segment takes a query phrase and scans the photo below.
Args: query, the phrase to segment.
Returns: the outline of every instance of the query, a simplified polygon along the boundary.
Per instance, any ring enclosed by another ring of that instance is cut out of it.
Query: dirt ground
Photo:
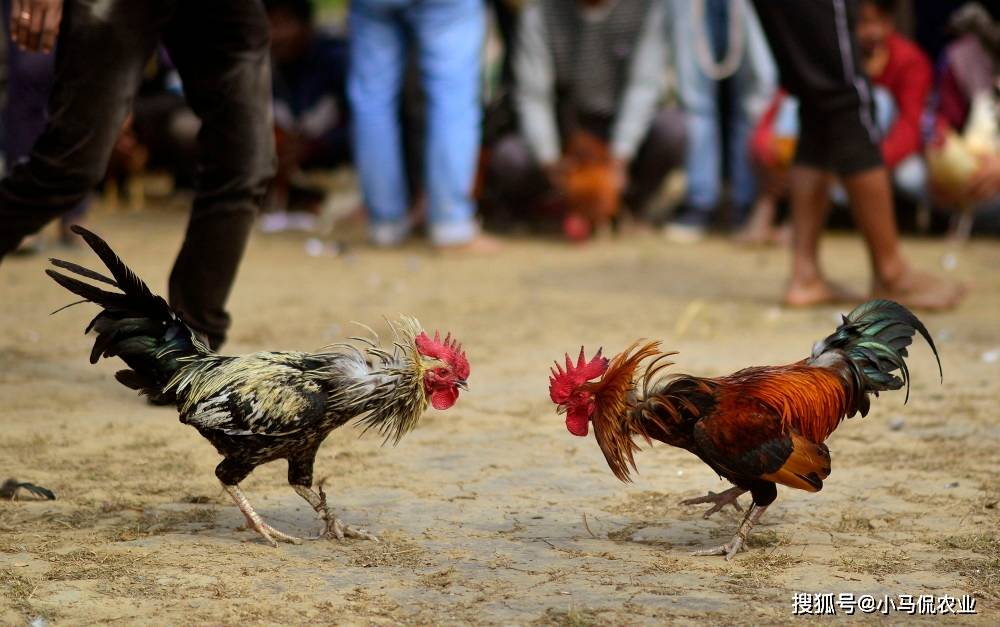
[[[545,624],[780,623],[792,620],[793,593],[975,595],[977,616],[950,617],[950,621],[996,624],[1000,600],[1000,489],[995,481],[1000,454],[997,401],[1000,397],[1000,245],[980,240],[956,251],[941,241],[909,241],[906,248],[922,265],[976,282],[969,302],[955,313],[923,316],[941,350],[945,379],[940,386],[930,351],[920,344],[912,352],[913,389],[908,406],[899,392],[878,398],[869,417],[848,421],[830,438],[834,472],[819,495],[782,488],[744,553],[731,562],[687,553],[728,539],[740,519],[731,509],[705,522],[701,507],[678,506],[678,500],[726,487],[704,464],[683,451],[659,445],[638,455],[640,475],[632,486],[615,481],[592,438],[571,437],[547,397],[547,371],[553,359],[584,344],[614,353],[637,337],[659,338],[680,352],[677,369],[704,375],[722,374],[744,366],[794,361],[834,328],[840,308],[792,311],[776,307],[788,260],[780,250],[743,250],[717,240],[691,247],[670,246],[655,236],[575,247],[539,240],[510,240],[500,256],[471,259],[434,255],[420,245],[386,253],[357,246],[344,257],[307,256],[300,235],[255,235],[231,301],[235,322],[226,352],[316,348],[346,335],[351,319],[379,326],[382,316],[405,312],[464,340],[472,364],[471,389],[450,412],[433,412],[396,448],[347,427],[333,433],[320,451],[316,468],[341,516],[380,535],[383,543],[320,541],[271,549],[242,527],[243,518],[214,481],[215,450],[192,429],[179,424],[172,409],[151,407],[112,379],[118,363],[87,364],[92,340],[81,333],[95,310],[85,305],[48,316],[72,298],[43,276],[43,257],[10,259],[0,269],[0,480],[12,475],[53,489],[59,500],[0,502],[0,623],[20,624],[37,617],[54,624]],[[155,289],[162,289],[184,226],[180,212],[96,214],[90,222]],[[284,463],[260,467],[243,485],[266,519],[283,530],[309,536],[320,529],[311,509],[286,486]],[[860,289],[867,283],[864,249],[856,237],[831,236],[823,253],[833,274]],[[92,265],[85,250],[57,253]],[[871,620],[902,622],[907,616],[878,616]]]

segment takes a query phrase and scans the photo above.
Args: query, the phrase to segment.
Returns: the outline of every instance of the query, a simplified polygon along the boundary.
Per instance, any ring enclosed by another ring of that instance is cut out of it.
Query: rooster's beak
[[[463,379],[459,380],[458,379],[455,383],[458,388],[468,391],[469,389],[467,381]]]
[[[568,411],[568,407],[562,404],[557,406],[557,414],[560,415],[564,414]]]

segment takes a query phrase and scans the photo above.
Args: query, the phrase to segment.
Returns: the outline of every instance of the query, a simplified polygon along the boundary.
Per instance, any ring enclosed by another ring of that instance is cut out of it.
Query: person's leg
[[[647,204],[659,189],[664,179],[671,170],[682,165],[686,156],[687,138],[686,120],[683,112],[676,108],[663,108],[654,118],[649,130],[629,168],[629,183],[624,195],[625,202],[634,213],[641,215]]]
[[[352,109],[355,161],[370,219],[370,235],[376,245],[395,245],[404,240],[411,227],[407,216],[408,196],[400,124],[399,100],[406,57],[404,32],[399,21],[399,8],[391,8],[373,0],[354,0],[350,6],[350,66],[348,76],[348,95]]]
[[[66,0],[55,61],[55,75],[49,102],[49,121],[32,148],[29,160],[16,164],[0,185],[0,258],[15,248],[23,237],[39,230],[52,218],[75,207],[102,177],[115,140],[139,83],[142,68],[154,47],[167,12],[161,2],[124,3],[109,4],[93,0]]]
[[[733,209],[732,224],[735,228],[742,226],[757,196],[758,186],[751,160],[749,147],[756,117],[753,104],[754,94],[750,91],[754,86],[751,76],[741,68],[730,81],[730,93],[729,138],[727,160]]]
[[[892,194],[888,176],[885,168],[876,168],[843,178],[843,183],[851,202],[852,215],[866,241],[873,270],[872,293],[874,297],[891,299],[912,307],[935,310],[953,308],[963,299],[967,291],[967,286],[951,282],[913,268],[902,254],[894,215],[892,211]]]
[[[884,166],[864,168],[864,161],[857,151],[851,149],[851,144],[861,145],[861,131],[856,131],[857,142],[851,142],[849,132],[842,143],[834,146],[832,158],[850,202],[852,215],[867,244],[873,273],[872,295],[893,299],[910,306],[926,309],[944,309],[954,307],[965,295],[966,286],[943,280],[933,275],[916,270],[908,263],[902,252],[896,220],[891,174]],[[865,126],[873,123],[880,129],[878,134],[868,133],[875,151],[879,151],[881,135],[889,129],[897,114],[895,105],[889,92],[880,88],[872,89],[865,77],[856,80],[856,90],[863,99],[867,88],[871,92],[869,110],[872,119]],[[841,121],[839,116],[833,116],[829,122],[833,128],[849,127],[858,116],[852,116]],[[920,159],[917,155],[918,164],[913,166],[915,178],[920,178]],[[849,58],[858,59],[856,47],[852,40],[852,53]],[[853,25],[853,18],[849,15],[845,19]]]
[[[688,143],[685,159],[685,169],[687,180],[687,190],[683,212],[674,222],[679,226],[705,230],[709,226],[720,199],[722,138],[719,126],[717,95],[717,83],[704,76],[700,71],[695,70],[698,79],[689,81],[694,90],[684,96],[684,102]]]
[[[2,7],[2,15],[7,36],[7,85],[6,102],[3,112],[6,171],[19,161],[27,158],[35,141],[45,127],[46,109],[54,71],[54,55],[22,50],[9,36],[10,0],[5,0]],[[34,252],[38,250],[34,237],[28,237],[19,245],[18,252]]]
[[[853,300],[858,298],[825,279],[819,263],[819,242],[828,214],[830,203],[830,186],[833,180],[830,172],[805,165],[794,165],[791,170],[789,178],[792,236],[792,271],[784,299],[786,305],[795,307],[810,306],[823,303]]]
[[[546,175],[534,157],[526,141],[518,135],[512,134],[497,141],[490,153],[489,162],[486,169],[485,188],[484,193],[494,199],[512,214],[529,211],[538,200],[551,190],[551,185]]]
[[[4,109],[5,157],[9,168],[18,161],[28,156],[34,143],[45,128],[47,103],[52,85],[54,70],[54,58],[52,54],[35,53],[22,50],[8,38],[6,105]]]
[[[195,197],[184,241],[170,276],[170,304],[198,332],[204,334],[213,350],[223,342],[231,320],[225,308],[256,214],[276,165],[270,118],[269,34],[266,14],[259,3],[240,0],[226,0],[210,4],[182,3],[166,31],[164,40],[183,80],[188,103],[203,122],[198,136],[199,164]]]
[[[407,18],[413,26],[419,53],[419,63],[427,100],[426,176],[429,207],[429,228],[432,242],[439,246],[455,246],[469,243],[478,236],[472,192],[480,140],[481,105],[480,100],[480,57],[485,29],[484,7],[480,0],[426,0],[407,10]]]
[[[842,0],[828,0],[805,3],[777,3],[755,0],[755,6],[780,68],[784,85],[800,98],[801,136],[795,161],[801,166],[830,170],[840,175],[850,200],[853,215],[868,244],[874,277],[874,294],[893,298],[911,306],[926,308],[946,308],[954,306],[964,296],[964,288],[912,270],[901,256],[895,222],[890,185],[879,151],[879,134],[874,117],[870,85],[862,72],[853,30],[856,5]],[[815,211],[820,202],[807,202],[816,186],[808,180],[796,183],[794,178],[802,173],[798,166],[793,174],[793,218],[796,237],[792,284],[785,300],[792,304],[816,304],[829,299],[800,299],[795,288],[797,280],[821,275],[812,235],[817,232]]]
[[[737,241],[750,245],[767,244],[790,244],[790,224],[776,225],[779,201],[787,198],[789,193],[787,158],[784,153],[776,158],[769,153],[757,153],[756,149],[761,147],[751,147],[751,160],[754,164],[759,192],[752,209],[743,227],[736,236]],[[772,145],[767,150],[781,150],[781,146],[790,143],[794,144],[799,134],[798,101],[794,96],[784,96],[772,123],[771,136]]]
[[[735,240],[739,243],[749,245],[764,245],[776,243],[775,236],[776,232],[775,223],[778,213],[778,198],[765,190],[758,194],[744,223],[735,235]]]

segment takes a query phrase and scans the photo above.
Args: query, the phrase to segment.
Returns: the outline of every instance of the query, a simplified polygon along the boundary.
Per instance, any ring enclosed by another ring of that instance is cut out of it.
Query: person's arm
[[[920,150],[921,144],[921,121],[932,84],[932,71],[929,61],[915,54],[898,72],[904,77],[896,83],[892,93],[897,109],[897,115],[895,120],[882,142],[881,149],[886,166],[891,169],[904,159]]]
[[[538,161],[545,167],[553,166],[559,159],[561,151],[556,114],[555,89],[555,69],[546,37],[541,9],[536,3],[525,7],[521,15],[514,54],[514,69],[516,81],[515,95],[523,136]]]
[[[665,87],[667,54],[665,42],[665,9],[662,2],[654,2],[651,6],[631,60],[628,78],[611,131],[611,149],[613,157],[624,164],[630,161],[647,133],[661,102]]]

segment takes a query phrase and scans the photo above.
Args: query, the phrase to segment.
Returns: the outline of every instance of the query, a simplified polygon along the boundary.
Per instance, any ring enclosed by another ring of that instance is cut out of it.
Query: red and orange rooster
[[[564,155],[560,164],[561,174],[558,183],[559,191],[563,194],[567,212],[563,225],[565,234],[573,240],[581,241],[589,237],[591,232],[606,233],[612,221],[620,212],[621,181],[607,142],[587,132],[577,131],[569,137]]]
[[[888,300],[873,300],[854,309],[832,335],[816,343],[809,358],[784,366],[747,368],[727,376],[714,378],[677,375],[658,377],[675,353],[660,353],[658,342],[637,342],[610,361],[600,353],[587,362],[583,348],[575,365],[567,354],[565,368],[557,363],[550,379],[550,398],[566,415],[566,425],[571,434],[585,437],[592,422],[597,441],[614,475],[622,481],[630,481],[630,470],[635,470],[636,438],[659,441],[688,450],[735,486],[721,493],[687,500],[681,504],[712,503],[706,518],[730,503],[738,509],[737,497],[749,490],[754,501],[733,539],[727,544],[694,553],[698,555],[725,555],[728,561],[741,549],[754,525],[777,496],[776,483],[811,492],[819,491],[831,471],[831,457],[825,441],[845,418],[869,413],[870,395],[909,386],[909,372],[904,359],[915,332],[919,332],[932,348],[941,374],[937,350],[924,325],[907,308]],[[653,357],[641,376],[636,376],[641,361]]]
[[[248,525],[274,547],[277,540],[298,544],[301,540],[270,527],[255,511],[238,485],[256,466],[279,459],[288,460],[288,483],[326,522],[323,537],[378,539],[363,529],[357,530],[339,520],[327,506],[324,492],[312,490],[314,459],[320,445],[332,430],[354,419],[395,443],[415,426],[429,404],[441,411],[453,406],[471,371],[462,347],[450,337],[428,336],[414,319],[404,317],[393,326],[393,347],[387,350],[368,338],[352,338],[362,343],[362,347],[344,343],[319,352],[262,352],[236,357],[213,354],[159,296],[155,296],[100,237],[76,225],[72,230],[81,235],[107,266],[112,278],[65,260],[51,259],[54,266],[121,291],[110,291],[50,269],[45,272],[66,289],[103,308],[85,330],[98,333],[89,361],[95,364],[100,357],[118,357],[130,367],[115,374],[118,382],[152,397],[176,400],[181,422],[195,427],[225,457],[214,472],[246,518]]]

